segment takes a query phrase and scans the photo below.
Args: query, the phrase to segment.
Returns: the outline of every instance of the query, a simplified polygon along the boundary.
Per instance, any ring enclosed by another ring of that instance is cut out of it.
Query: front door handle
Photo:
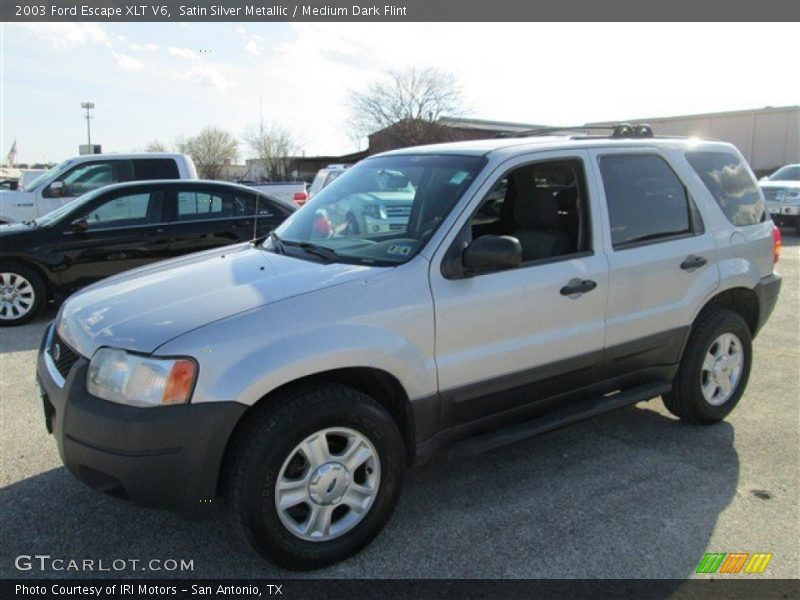
[[[701,256],[690,255],[681,263],[680,268],[687,271],[693,271],[707,264],[708,260]]]
[[[560,291],[561,295],[570,296],[577,294],[582,294],[591,291],[597,287],[597,283],[592,280],[583,280],[576,278],[569,281],[566,286],[562,287]]]

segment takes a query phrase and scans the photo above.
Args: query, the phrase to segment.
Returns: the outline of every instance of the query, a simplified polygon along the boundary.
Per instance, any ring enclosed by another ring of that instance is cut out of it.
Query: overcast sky
[[[119,24],[43,23],[39,24],[2,24],[2,124],[0,155],[4,158],[14,138],[18,144],[18,162],[59,161],[75,154],[87,136],[80,101],[96,102],[91,139],[112,153],[140,149],[154,138],[170,144],[178,135],[190,136],[206,125],[217,125],[239,136],[249,124],[258,122],[260,97],[265,120],[281,124],[299,137],[306,154],[337,154],[356,150],[346,131],[346,92],[362,88],[390,68],[433,66],[451,70],[460,81],[468,106],[467,117],[549,124],[576,124],[590,121],[648,117],[800,104],[800,79],[797,75],[798,24],[347,24],[197,24],[153,23]],[[250,156],[243,146],[240,159]]]

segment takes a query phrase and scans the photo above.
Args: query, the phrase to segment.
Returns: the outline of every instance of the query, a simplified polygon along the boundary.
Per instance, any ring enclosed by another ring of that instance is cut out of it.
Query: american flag
[[[11,148],[7,156],[7,161],[9,166],[13,167],[16,159],[17,153],[17,144],[15,139],[12,144]]]

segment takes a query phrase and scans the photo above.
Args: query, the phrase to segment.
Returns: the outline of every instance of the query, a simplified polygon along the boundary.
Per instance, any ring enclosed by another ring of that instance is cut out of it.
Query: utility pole
[[[85,116],[87,124],[87,141],[89,148],[90,153],[92,152],[91,145],[91,133],[90,129],[91,111],[95,106],[93,102],[82,102],[80,107],[86,110],[86,114]]]

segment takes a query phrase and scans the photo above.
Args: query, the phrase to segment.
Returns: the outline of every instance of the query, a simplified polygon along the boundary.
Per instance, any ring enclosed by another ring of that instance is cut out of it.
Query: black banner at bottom
[[[544,598],[572,599],[585,598],[613,599],[618,598],[742,599],[777,600],[800,598],[800,580],[748,579],[731,577],[724,579],[664,580],[367,580],[294,579],[274,580],[168,580],[129,580],[94,579],[74,580],[30,579],[3,580],[0,584],[0,597],[5,599],[44,598],[55,600],[72,600],[89,598],[112,599],[141,599],[234,598],[239,599],[274,598],[323,600],[341,598],[399,598],[420,600],[454,598],[519,599]]]

